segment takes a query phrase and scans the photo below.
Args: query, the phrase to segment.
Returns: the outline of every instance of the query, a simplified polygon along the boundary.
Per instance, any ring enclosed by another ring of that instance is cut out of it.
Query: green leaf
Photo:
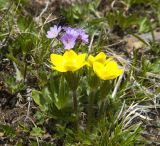
[[[19,142],[15,145],[18,146],[23,146],[22,143],[23,142]]]
[[[112,12],[108,12],[107,17],[106,15],[108,23],[108,24],[110,28],[114,28],[113,27],[116,21],[115,17],[116,18]]]
[[[18,92],[19,91],[21,91],[25,89],[26,88],[26,84],[25,86],[24,82],[16,81],[16,78],[15,78],[11,76],[12,77],[8,77],[5,81],[5,84],[7,88],[8,91],[12,94],[14,94]]]
[[[150,30],[150,25],[149,21],[146,17],[139,20],[139,30],[137,30],[141,33],[149,32]]]
[[[33,21],[32,17],[22,17],[20,16],[17,21],[17,24],[20,30],[20,31],[25,32],[23,31],[34,32],[35,30],[35,26],[33,25],[35,25]]]
[[[59,92],[57,96],[56,98],[55,96],[56,101],[55,99],[55,103],[58,109],[61,109],[65,107],[66,103],[69,103],[67,102],[68,98],[67,92],[68,93],[66,86],[65,81],[63,77],[61,77],[60,80],[59,88]]]
[[[35,115],[36,119],[36,124],[39,125],[43,125],[44,121],[45,123],[45,118],[43,113],[38,111],[37,111]]]
[[[11,127],[7,125],[4,125],[0,124],[0,132],[2,132],[8,137],[14,138],[16,135],[15,130]]]
[[[33,127],[31,133],[30,132],[31,136],[41,137],[44,132],[41,128],[37,127]]]
[[[41,92],[36,90],[32,90],[32,97],[34,101],[34,102],[40,106],[42,106],[40,96]],[[42,101],[43,101],[43,100],[42,99]]]
[[[71,98],[69,95],[69,89],[67,84],[63,76],[62,76],[55,78],[57,76],[53,77],[53,75],[50,79],[49,83],[49,87],[51,95],[52,100],[57,108],[59,110],[60,110],[66,107],[70,104],[72,99]]]
[[[7,7],[9,3],[9,0],[0,0],[0,9]]]
[[[43,111],[47,111],[48,109],[48,105],[50,101],[50,97],[49,92],[47,88],[44,88],[42,91],[32,90],[32,97],[34,101],[38,106],[39,104],[40,109]]]
[[[156,73],[160,73],[160,60],[156,61],[155,63],[151,64],[151,69],[150,67],[151,72]]]

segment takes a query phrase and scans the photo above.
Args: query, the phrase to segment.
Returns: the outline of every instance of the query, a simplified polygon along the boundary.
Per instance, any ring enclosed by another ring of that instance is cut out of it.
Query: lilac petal
[[[53,31],[57,30],[57,26],[55,25],[49,29],[51,30],[49,31]]]
[[[80,28],[76,28],[76,30],[79,34],[84,33],[86,32],[84,30]]]
[[[67,34],[67,33],[63,35],[60,40],[61,40],[64,46],[64,49],[72,49],[74,47],[75,43],[76,37],[70,34]]]
[[[72,43],[66,44],[64,45],[64,49],[68,50],[74,48],[75,42],[70,42]]]
[[[77,32],[75,28],[67,27],[62,28],[64,29],[67,34],[70,34],[74,36],[74,37],[78,37],[79,33]]]
[[[56,38],[61,30],[61,26],[57,27],[59,26],[53,25],[55,26],[51,27],[49,31],[47,31],[47,36],[46,34],[47,38]]]
[[[73,29],[69,30],[68,31],[67,29],[66,34],[70,34],[74,36],[76,39],[79,35],[78,32]]]
[[[89,41],[88,36],[89,38],[88,34],[86,34],[84,29],[78,28],[64,27],[63,29],[65,30],[66,34],[68,34],[74,36],[75,41],[78,37],[83,43],[88,43]]]
[[[59,31],[57,32],[60,32],[62,28],[61,27],[60,25],[57,30]]]
[[[63,27],[64,31],[67,31],[65,32],[70,31],[74,28],[68,27]]]
[[[88,34],[86,34],[84,30],[80,28],[77,28],[76,31],[78,32],[79,36],[79,38],[83,41],[81,42],[88,43]]]
[[[89,39],[88,41],[88,35],[84,33],[85,34],[80,35],[81,39],[84,43],[88,43]]]
[[[48,37],[46,38],[54,38],[54,33],[52,31],[48,31],[46,36]]]

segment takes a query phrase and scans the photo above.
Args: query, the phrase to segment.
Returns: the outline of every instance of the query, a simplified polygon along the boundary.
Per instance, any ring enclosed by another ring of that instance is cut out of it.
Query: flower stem
[[[79,120],[78,115],[78,104],[77,97],[76,90],[72,90],[73,106],[74,112],[76,116],[75,127],[77,130],[78,128],[78,118]]]
[[[76,131],[78,128],[78,119],[79,121],[78,112],[78,106],[77,93],[76,93],[79,81],[79,76],[76,74],[71,72],[67,72],[66,76],[65,74],[66,81],[67,81],[70,88],[72,92],[73,107],[74,113],[76,117],[75,124]]]
[[[27,54],[25,54],[24,59],[24,67],[23,78],[24,82],[25,82],[27,71],[27,63],[26,58],[27,60]]]
[[[89,103],[88,108],[88,130],[91,131],[92,130],[94,121],[93,116],[94,116],[93,113],[94,113],[93,108],[94,102],[95,90],[92,90],[89,96],[89,100],[88,105]]]
[[[77,97],[76,90],[73,90],[73,94],[72,92],[73,96],[72,94],[73,98],[73,105],[74,111],[77,116],[78,112],[78,106]]]

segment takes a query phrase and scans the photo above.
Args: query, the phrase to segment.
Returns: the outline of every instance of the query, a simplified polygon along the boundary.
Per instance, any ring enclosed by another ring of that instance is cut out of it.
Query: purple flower
[[[66,34],[70,34],[73,35],[77,40],[77,38],[79,35],[79,34],[76,30],[75,28],[67,27],[64,28],[64,29],[66,33]]]
[[[84,30],[79,28],[77,28],[76,31],[79,35],[78,37],[83,41],[81,42],[88,43],[88,34],[86,34]]]
[[[75,28],[67,27],[63,27],[64,31],[66,32],[71,30]]]
[[[63,35],[60,40],[61,40],[64,45],[64,49],[67,49],[68,50],[73,48],[75,44],[76,38],[74,35],[70,34],[67,34],[67,33]]]
[[[88,34],[86,34],[84,30],[80,28],[75,28],[67,27],[62,28],[64,29],[67,34],[69,34],[73,35],[76,39],[79,38],[81,40],[83,41],[81,42],[88,43]]]
[[[59,27],[55,25],[53,26],[55,27],[51,27],[49,31],[47,31],[47,36],[46,34],[47,38],[56,38],[61,30],[62,29],[60,25]]]

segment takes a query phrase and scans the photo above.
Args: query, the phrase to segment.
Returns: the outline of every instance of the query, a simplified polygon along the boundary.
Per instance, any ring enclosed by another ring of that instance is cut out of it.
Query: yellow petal
[[[90,67],[92,67],[94,60],[95,62],[95,57],[94,57],[91,55],[90,54],[87,60],[87,65]]]
[[[94,57],[91,55],[90,54],[87,60],[88,64],[87,65],[91,67],[96,60],[96,62],[105,63],[106,59],[106,56],[104,52],[100,52],[96,57]]]
[[[118,66],[117,62],[113,61],[109,62],[108,62],[105,67],[105,70],[109,73],[110,77],[110,79],[112,79],[116,78],[123,73],[123,69],[119,69]]]
[[[107,63],[105,67],[106,70],[111,74],[116,74],[116,73],[118,70],[118,66],[117,62],[113,61],[111,61]]]
[[[57,54],[51,54],[50,56],[51,62],[53,65],[58,66],[63,66],[64,62],[64,60],[62,56]]]
[[[66,61],[64,65],[64,67],[67,69],[65,70],[71,71],[76,69],[76,62],[77,54],[72,50],[68,50],[70,51],[66,51],[63,56]]]
[[[78,55],[76,62],[78,67],[81,67],[85,65],[86,61],[85,62],[86,54],[87,53],[83,53],[83,54]]]
[[[107,64],[113,60],[113,58],[109,58],[105,60],[105,64]]]
[[[104,52],[100,52],[95,58],[95,61],[97,61],[101,63],[104,63],[106,60],[106,54]]]
[[[60,72],[67,72],[67,70],[63,67],[55,66],[57,67],[52,66],[51,68],[54,70],[56,70]]]
[[[68,71],[76,71],[77,69],[76,65],[72,64],[65,64],[64,68]]]
[[[118,69],[115,75],[117,77],[121,75],[122,73],[123,75],[124,70],[122,69]]]
[[[104,64],[98,62],[94,62],[93,65],[93,69],[95,73],[100,79],[105,80],[104,76],[106,73],[104,69]]]
[[[105,80],[109,80],[117,78],[117,77],[123,73],[123,69],[118,69],[118,65],[115,61],[111,61],[113,62],[110,62],[106,65],[98,62],[94,62],[93,65],[93,69],[96,74],[100,79]]]
[[[71,59],[72,57],[72,59],[77,57],[77,55],[73,50],[69,50],[64,53],[63,57],[67,59]]]
[[[85,65],[86,65],[86,61],[85,60],[86,54],[81,54],[77,56],[78,57],[73,60],[72,59],[72,64],[71,61],[69,65],[69,63],[67,64],[65,64],[66,69],[70,71],[75,71],[81,68]],[[68,63],[68,60],[67,61]]]

